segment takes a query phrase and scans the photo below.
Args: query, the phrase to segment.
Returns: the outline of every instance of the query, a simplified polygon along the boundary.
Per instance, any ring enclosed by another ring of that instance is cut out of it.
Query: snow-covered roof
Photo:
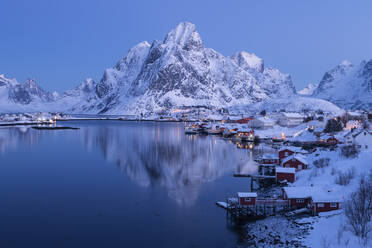
[[[280,167],[276,167],[276,173],[290,173],[295,174],[295,168],[288,168]]]
[[[290,156],[289,156],[284,159],[283,159],[282,163],[284,163],[294,158],[295,159],[299,161],[304,164],[308,165],[308,163],[305,157],[300,154],[294,154]]]
[[[269,118],[265,117],[260,117],[256,119],[262,122],[266,125],[275,125],[275,121]]]
[[[317,139],[313,133],[311,132],[305,131],[300,134],[290,139],[292,141],[297,141],[306,142],[317,141]]]
[[[313,196],[314,195],[319,194],[317,193],[324,191],[320,188],[316,187],[305,186],[301,186],[303,187],[283,187],[283,189],[286,194],[288,198],[308,198]]]
[[[342,197],[332,192],[329,192],[321,188],[317,187],[314,187],[305,186],[301,187],[282,187],[285,192],[288,198],[311,198],[313,202],[321,202],[319,203],[325,202],[323,203],[330,202],[341,202],[343,201]]]
[[[361,116],[364,114],[357,112],[353,111],[355,112],[348,112],[346,113],[350,116]]]
[[[288,118],[304,118],[304,116],[298,113],[293,113],[283,112],[282,115]]]
[[[306,153],[308,152],[304,150],[300,147],[289,146],[285,146],[283,147],[278,151],[283,151],[287,149],[293,151],[293,152],[302,153]]]
[[[257,197],[257,193],[255,192],[238,192],[237,194],[239,198],[250,197]]]
[[[332,135],[325,134],[325,135],[320,136],[321,141],[322,140],[326,140],[333,137],[334,138],[336,138]]]
[[[329,202],[334,203],[343,202],[343,201],[342,197],[339,196],[331,193],[332,192],[320,192],[316,194],[313,194],[311,197],[311,198],[313,202],[318,203],[322,203]]]
[[[278,156],[276,154],[268,153],[264,153],[266,154],[262,155],[262,159],[278,159]]]

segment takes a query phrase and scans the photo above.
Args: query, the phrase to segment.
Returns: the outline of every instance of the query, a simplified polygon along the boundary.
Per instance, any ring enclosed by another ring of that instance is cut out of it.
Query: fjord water
[[[0,247],[234,247],[239,241],[239,230],[228,224],[224,210],[214,205],[217,200],[222,200],[238,191],[249,190],[249,181],[245,178],[232,178],[233,172],[248,172],[256,169],[252,162],[252,151],[237,149],[236,145],[216,136],[186,136],[183,131],[184,123],[129,122],[119,121],[76,121],[59,123],[68,126],[79,127],[79,130],[35,130],[24,127],[0,128]]]

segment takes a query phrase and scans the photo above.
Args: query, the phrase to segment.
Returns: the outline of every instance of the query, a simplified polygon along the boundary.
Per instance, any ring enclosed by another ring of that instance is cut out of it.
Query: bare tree
[[[372,214],[372,184],[371,180],[372,178],[372,174],[370,174],[369,178],[362,176],[358,190],[351,195],[349,200],[345,202],[345,215],[353,233],[360,238],[362,242],[366,245],[368,241],[369,235],[372,230],[371,220]]]

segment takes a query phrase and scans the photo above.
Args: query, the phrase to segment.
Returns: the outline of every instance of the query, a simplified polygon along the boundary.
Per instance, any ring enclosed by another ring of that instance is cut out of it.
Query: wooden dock
[[[217,202],[216,204],[226,209],[227,216],[236,220],[242,219],[255,218],[264,218],[268,216],[276,215],[278,213],[285,212],[290,209],[289,201],[281,199],[273,198],[257,198],[254,205],[241,205],[237,199],[238,198],[230,198],[223,202]]]

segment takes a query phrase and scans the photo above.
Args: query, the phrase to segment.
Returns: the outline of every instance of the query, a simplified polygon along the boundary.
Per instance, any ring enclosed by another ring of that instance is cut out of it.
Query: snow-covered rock
[[[297,91],[297,94],[301,95],[310,96],[312,95],[317,88],[318,86],[318,84],[315,84],[311,83],[306,86],[306,87],[302,89]]]
[[[368,61],[369,62],[363,61],[357,66],[355,66],[348,61],[344,61],[330,71],[326,72],[319,84],[318,88],[314,92],[312,96],[324,99],[332,102],[343,108],[352,109],[371,109],[372,105],[372,60]]]

